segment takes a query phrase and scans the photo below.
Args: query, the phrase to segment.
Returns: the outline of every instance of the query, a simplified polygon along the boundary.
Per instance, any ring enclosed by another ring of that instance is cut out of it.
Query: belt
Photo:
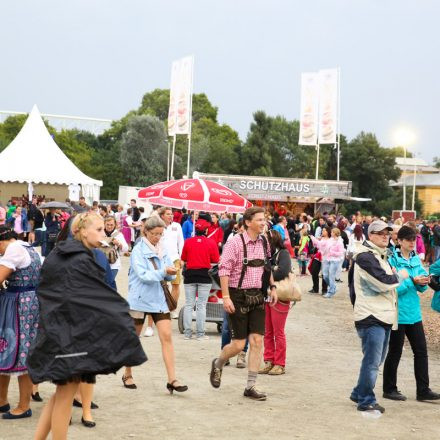
[[[36,290],[37,286],[8,286],[5,292],[18,293],[30,291]]]

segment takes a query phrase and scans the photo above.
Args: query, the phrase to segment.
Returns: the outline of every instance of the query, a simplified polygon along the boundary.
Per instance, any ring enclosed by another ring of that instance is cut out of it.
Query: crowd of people
[[[286,373],[286,321],[293,303],[278,291],[282,282],[311,274],[313,284],[309,292],[330,299],[335,296],[342,271],[347,271],[356,329],[362,343],[363,358],[358,381],[350,396],[360,411],[385,410],[376,400],[374,388],[380,363],[384,362],[383,398],[397,400],[407,399],[397,388],[397,372],[405,337],[409,340],[415,359],[414,365],[418,400],[439,400],[440,396],[429,388],[428,357],[418,294],[430,286],[437,291],[440,266],[440,224],[436,221],[405,222],[356,214],[349,217],[331,214],[292,216],[284,207],[270,212],[261,207],[253,207],[237,215],[176,210],[166,207],[154,207],[149,215],[131,199],[130,206],[86,204],[84,198],[75,203],[67,201],[68,209],[41,210],[42,201],[36,197],[25,203],[15,202],[0,210],[0,364],[0,411],[4,420],[32,417],[31,400],[42,401],[37,385],[48,380],[56,385],[56,391],[43,409],[34,438],[45,439],[51,431],[54,439],[66,439],[72,405],[83,407],[82,424],[90,429],[95,426],[91,409],[98,406],[92,401],[96,375],[113,373],[124,367],[122,382],[126,389],[137,389],[132,368],[148,360],[138,339],[142,334],[151,338],[156,331],[160,341],[166,374],[166,388],[171,394],[189,391],[187,386],[176,374],[172,324],[182,284],[186,295],[183,313],[184,340],[205,341],[206,307],[210,297],[222,298],[224,312],[220,353],[211,363],[210,382],[215,389],[221,386],[224,367],[237,355],[237,368],[249,368],[243,396],[255,400],[267,400],[267,393],[256,387],[258,374],[281,375]],[[130,257],[127,302],[118,294],[116,280],[124,254]],[[20,394],[17,406],[12,408],[8,399],[8,388],[11,376],[17,376]],[[196,322],[193,330],[193,309]]]

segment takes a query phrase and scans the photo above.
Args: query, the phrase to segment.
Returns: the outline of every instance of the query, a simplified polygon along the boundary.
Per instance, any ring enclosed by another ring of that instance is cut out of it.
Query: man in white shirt
[[[180,291],[181,275],[181,257],[184,241],[181,225],[179,223],[173,222],[173,213],[171,208],[163,207],[158,211],[160,218],[164,221],[167,226],[164,231],[164,235],[161,242],[165,252],[170,258],[177,270],[176,278],[171,282],[172,286],[172,296],[178,301]]]

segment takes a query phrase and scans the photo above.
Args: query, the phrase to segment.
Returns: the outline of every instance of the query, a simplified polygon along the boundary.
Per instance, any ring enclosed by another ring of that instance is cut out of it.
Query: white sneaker
[[[185,335],[183,339],[186,340],[191,340],[192,338],[192,336],[187,336]]]
[[[170,313],[172,319],[178,319],[179,315],[177,312],[173,311],[172,313],[171,311],[171,315]]]
[[[144,336],[147,337],[152,337],[154,334],[153,328],[148,326],[145,331]]]
[[[210,339],[209,336],[205,335],[203,336],[201,336],[196,338],[198,342],[199,341],[208,340]]]

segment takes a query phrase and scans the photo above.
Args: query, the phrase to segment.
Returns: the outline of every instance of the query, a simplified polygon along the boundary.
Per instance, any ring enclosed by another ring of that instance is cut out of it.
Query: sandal
[[[126,384],[126,381],[129,379],[133,379],[132,375],[126,376],[123,375],[122,378],[123,384],[125,388],[130,389],[137,389],[137,388],[136,384]]]

